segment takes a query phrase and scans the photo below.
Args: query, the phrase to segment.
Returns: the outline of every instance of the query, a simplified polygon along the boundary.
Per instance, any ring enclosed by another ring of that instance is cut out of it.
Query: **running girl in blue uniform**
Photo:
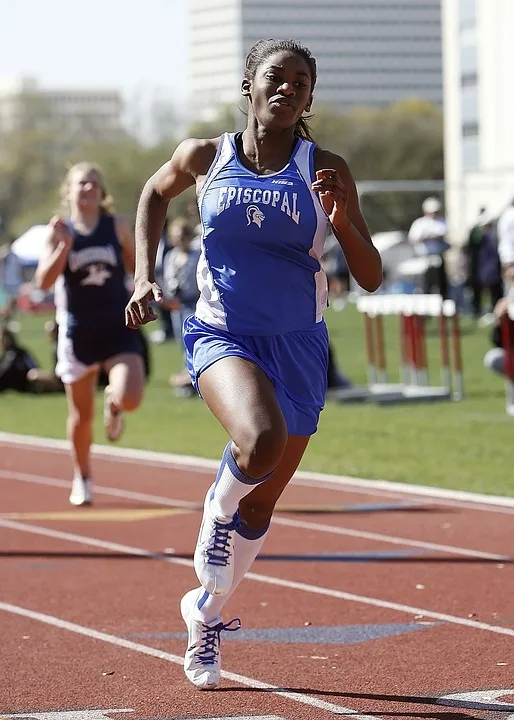
[[[133,238],[127,223],[109,212],[110,203],[100,169],[89,163],[80,163],[70,168],[61,188],[64,219],[56,215],[50,222],[50,234],[36,272],[36,283],[46,291],[55,284],[56,321],[58,326],[57,361],[56,372],[65,386],[68,402],[67,434],[71,442],[74,472],[70,501],[74,506],[92,503],[90,460],[95,393],[100,369],[104,368],[110,379],[104,395],[104,424],[109,441],[118,441],[123,429],[123,411],[135,410],[141,402],[144,382],[144,372],[140,335],[129,331],[124,322],[124,309],[129,294],[125,286],[126,273],[134,270]]]
[[[201,586],[185,594],[180,605],[189,636],[184,665],[187,678],[200,689],[216,688],[220,680],[219,631],[236,628],[222,623],[220,612],[262,547],[276,502],[299,465],[324,405],[327,377],[328,337],[322,314],[327,302],[327,283],[320,262],[329,223],[343,250],[351,273],[364,289],[375,292],[382,280],[381,261],[360,211],[355,184],[345,160],[313,143],[302,113],[310,111],[316,79],[316,63],[309,50],[292,41],[262,40],[252,47],[247,57],[241,91],[248,100],[248,119],[245,131],[212,139],[183,141],[172,157],[146,184],[139,203],[136,225],[136,257],[135,290],[126,310],[127,325],[133,329],[156,318],[150,301],[162,302],[162,293],[154,280],[155,255],[169,200],[194,184],[196,188],[202,226],[202,250],[197,273],[200,296],[195,313],[185,321],[183,330],[192,382],[231,439],[225,449],[216,480],[207,493],[194,561]]]

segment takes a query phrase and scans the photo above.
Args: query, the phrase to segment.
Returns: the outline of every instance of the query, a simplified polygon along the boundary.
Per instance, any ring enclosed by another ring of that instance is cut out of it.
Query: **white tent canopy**
[[[18,238],[13,243],[11,247],[12,252],[17,256],[23,265],[37,265],[44,246],[49,236],[50,230],[49,225],[35,225],[30,228]]]

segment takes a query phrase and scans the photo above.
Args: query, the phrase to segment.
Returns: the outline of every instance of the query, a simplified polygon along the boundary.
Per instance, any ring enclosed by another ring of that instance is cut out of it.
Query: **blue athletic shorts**
[[[286,421],[289,434],[307,436],[316,433],[320,413],[324,405],[327,386],[328,334],[324,321],[320,322],[310,329],[269,336],[236,335],[213,327],[201,321],[193,315],[185,320],[183,330],[187,366],[193,385],[200,395],[197,382],[201,373],[221,358],[235,356],[246,358],[259,366],[273,383],[277,399]]]

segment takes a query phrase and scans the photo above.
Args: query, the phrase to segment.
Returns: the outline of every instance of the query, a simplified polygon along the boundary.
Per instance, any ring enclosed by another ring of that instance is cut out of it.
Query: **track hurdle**
[[[368,387],[370,394],[368,401],[378,403],[418,402],[436,400],[461,400],[464,396],[459,316],[453,301],[443,299],[438,295],[375,295],[358,297],[356,309],[363,314],[368,364]],[[399,321],[400,365],[400,383],[388,382],[383,316],[397,316]],[[437,318],[440,344],[440,363],[441,385],[430,385],[425,332],[426,320],[431,317]]]

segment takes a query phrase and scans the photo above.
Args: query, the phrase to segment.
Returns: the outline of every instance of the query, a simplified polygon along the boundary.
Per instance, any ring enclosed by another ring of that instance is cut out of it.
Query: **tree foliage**
[[[348,163],[356,181],[371,180],[419,180],[442,179],[444,174],[443,155],[443,132],[442,113],[438,107],[420,100],[408,99],[378,110],[360,109],[338,118],[329,110],[323,108],[313,116],[312,125],[314,136],[320,145],[342,155]],[[414,192],[386,192],[363,197],[362,202],[363,211],[372,232],[396,229],[408,229],[414,217],[419,215],[421,203],[426,194]]]
[[[171,128],[173,115],[171,107],[160,108],[157,120],[160,128],[154,145],[145,144],[129,131],[104,139],[98,137],[82,141],[33,98],[26,98],[21,104],[15,128],[0,129],[0,212],[4,237],[18,235],[33,224],[46,222],[59,206],[58,188],[67,168],[74,162],[85,160],[97,162],[104,171],[109,192],[113,195],[117,211],[133,222],[140,193],[146,181],[172,154],[181,137]],[[443,150],[442,117],[440,108],[419,100],[409,99],[381,109],[359,109],[341,115],[326,107],[316,108],[310,121],[314,137],[320,146],[342,155],[348,163],[356,180],[396,180],[439,179],[443,177]],[[371,231],[407,228],[418,212],[423,195],[414,193],[385,193],[363,197],[362,204]],[[243,128],[245,123],[244,111],[239,106],[224,106],[210,122],[194,122],[183,135],[190,137],[215,137],[224,132]],[[194,200],[194,188],[170,203],[170,215],[187,214],[188,205]]]

